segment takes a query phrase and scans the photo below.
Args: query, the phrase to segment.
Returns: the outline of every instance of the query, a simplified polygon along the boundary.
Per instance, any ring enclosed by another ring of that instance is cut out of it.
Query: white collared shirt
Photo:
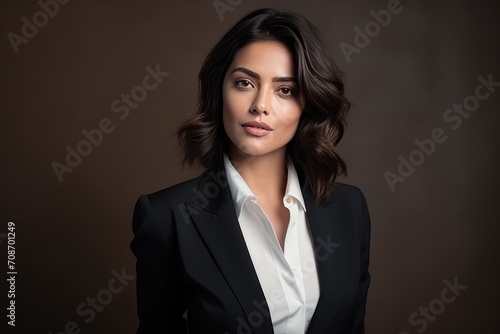
[[[304,334],[314,313],[319,297],[319,286],[313,249],[313,245],[305,214],[306,210],[296,170],[291,159],[287,157],[287,168],[288,172],[286,190],[283,200],[284,206],[290,210],[290,218],[284,242],[284,251],[282,251],[272,225],[259,204],[256,203],[257,199],[237,170],[233,166],[226,154],[224,154],[224,164],[233,201],[241,230],[268,305],[275,334]]]

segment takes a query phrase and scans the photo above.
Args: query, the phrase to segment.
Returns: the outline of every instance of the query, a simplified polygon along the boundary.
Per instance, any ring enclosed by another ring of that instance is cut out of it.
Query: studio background
[[[36,14],[44,9],[38,1],[6,1],[0,2],[1,32],[1,162],[0,262],[2,325],[10,333],[134,333],[137,327],[135,288],[135,259],[129,249],[133,205],[140,194],[149,193],[197,175],[200,170],[182,170],[180,152],[173,132],[197,106],[197,74],[207,53],[229,27],[250,11],[264,6],[299,11],[317,25],[338,66],[346,72],[346,95],[354,102],[348,118],[348,127],[339,148],[347,162],[349,175],[340,181],[359,186],[366,195],[372,220],[371,275],[366,318],[367,333],[488,333],[497,330],[495,318],[498,314],[498,234],[499,138],[498,134],[500,97],[499,3],[494,1],[447,1],[403,0],[394,8],[395,1],[126,1],[73,1],[48,8],[52,15]],[[7,326],[7,222],[14,221],[16,236],[16,327]],[[134,92],[141,100],[126,112],[120,96]],[[95,134],[93,146],[78,145],[93,129],[100,129],[102,138]],[[83,151],[86,155],[67,164],[68,148]],[[390,8],[395,12],[382,25],[374,17]],[[143,89],[145,75],[158,69],[162,74],[148,81],[150,90]],[[464,102],[470,110],[461,115],[447,110]],[[63,165],[72,169],[57,176],[54,167]],[[462,286],[454,292],[441,293],[449,284]],[[417,166],[398,167],[402,159],[416,162]],[[24,28],[24,24],[38,22],[37,32]],[[421,151],[415,140],[427,143],[427,153]],[[420,314],[423,308],[431,308],[427,317]],[[370,28],[366,39],[357,36]],[[496,82],[487,88],[483,80]],[[388,171],[394,183],[387,182]]]

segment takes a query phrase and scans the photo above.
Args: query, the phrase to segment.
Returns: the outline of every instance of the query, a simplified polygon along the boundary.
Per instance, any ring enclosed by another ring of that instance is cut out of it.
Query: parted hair
[[[287,152],[291,157],[299,175],[299,179],[311,190],[318,204],[331,196],[336,178],[340,175],[347,174],[346,164],[335,149],[343,136],[350,103],[344,94],[343,74],[335,64],[327,48],[320,37],[318,29],[300,14],[289,11],[284,12],[269,8],[264,8],[250,12],[233,26],[211,50],[202,65],[198,78],[198,104],[196,113],[179,127],[176,133],[184,154],[183,165],[202,166],[206,173],[223,169],[223,153],[228,151],[230,140],[224,129],[222,117],[223,106],[222,87],[225,75],[237,51],[249,43],[260,41],[276,41],[284,44],[293,56],[298,88],[304,98],[304,108],[295,135],[287,145]]]

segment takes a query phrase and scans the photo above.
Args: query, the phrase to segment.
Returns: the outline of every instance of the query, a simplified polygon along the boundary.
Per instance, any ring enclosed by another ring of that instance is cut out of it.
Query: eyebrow
[[[253,71],[244,67],[237,67],[230,73],[232,74],[237,71],[242,72],[258,80],[260,80],[260,75]],[[297,82],[297,77],[286,76],[284,77],[274,77],[272,78],[272,82]]]

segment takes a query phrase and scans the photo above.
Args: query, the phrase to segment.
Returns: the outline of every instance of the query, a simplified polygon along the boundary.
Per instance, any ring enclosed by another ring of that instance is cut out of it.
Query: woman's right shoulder
[[[146,197],[154,208],[169,206],[176,206],[182,203],[192,201],[196,194],[199,186],[200,181],[202,178],[201,174],[200,176],[190,179],[181,182],[167,187],[163,189],[147,194],[140,196],[142,197]]]
[[[183,221],[187,218],[186,203],[192,202],[197,192],[202,175],[194,178],[178,183],[152,193],[140,195],[136,202],[133,215],[133,224],[134,234],[141,230],[150,228],[152,230],[161,226],[163,231],[169,235],[173,235],[173,232],[169,230],[175,225],[170,223],[178,220]]]

